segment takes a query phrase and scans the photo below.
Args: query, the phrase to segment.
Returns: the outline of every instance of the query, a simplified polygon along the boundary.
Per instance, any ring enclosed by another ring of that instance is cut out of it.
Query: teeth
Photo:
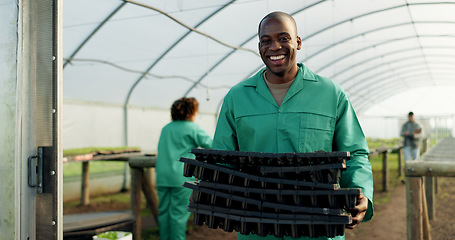
[[[273,60],[279,60],[284,58],[286,56],[282,55],[278,55],[280,56],[270,56],[270,59]]]

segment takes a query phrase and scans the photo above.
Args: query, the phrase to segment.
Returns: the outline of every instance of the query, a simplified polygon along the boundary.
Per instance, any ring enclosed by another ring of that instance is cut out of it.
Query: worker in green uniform
[[[162,130],[158,145],[158,152],[156,166],[156,180],[159,202],[158,212],[159,210],[158,222],[160,237],[161,240],[182,240],[186,239],[186,231],[187,223],[190,213],[187,208],[192,190],[182,186],[185,181],[194,180],[183,176],[184,163],[179,162],[180,157],[194,158],[194,154],[190,153],[191,149],[200,147],[205,148],[211,148],[212,144],[212,138],[200,127],[194,123],[198,112],[198,108],[199,104],[195,98],[181,98],[174,102],[171,108],[171,112],[172,122],[166,125]]]
[[[282,12],[273,12],[264,17],[259,25],[259,49],[262,60],[266,66],[255,75],[233,87],[225,97],[219,117],[215,133],[213,145],[213,149],[281,153],[289,152],[340,151],[350,151],[352,158],[347,163],[347,171],[343,172],[340,183],[342,188],[361,188],[363,193],[358,196],[357,205],[354,209],[350,209],[353,221],[347,228],[354,228],[362,221],[369,221],[373,215],[373,186],[371,165],[368,160],[369,151],[366,140],[355,113],[345,92],[340,86],[329,79],[317,75],[302,64],[296,62],[297,51],[301,49],[301,39],[297,35],[297,26],[292,16]],[[262,237],[253,234],[247,235],[238,234],[238,239],[281,239],[270,235]],[[333,239],[344,239],[343,235]],[[321,237],[317,239],[328,239]]]

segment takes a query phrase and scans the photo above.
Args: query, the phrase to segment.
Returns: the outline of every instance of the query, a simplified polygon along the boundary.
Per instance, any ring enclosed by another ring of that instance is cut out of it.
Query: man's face
[[[290,71],[294,67],[296,67],[296,58],[297,50],[301,50],[301,39],[297,35],[294,23],[290,19],[284,18],[268,18],[263,21],[260,27],[259,34],[259,49],[261,57],[268,70],[274,74],[281,77]]]
[[[414,121],[414,115],[408,115],[408,120],[412,122]]]

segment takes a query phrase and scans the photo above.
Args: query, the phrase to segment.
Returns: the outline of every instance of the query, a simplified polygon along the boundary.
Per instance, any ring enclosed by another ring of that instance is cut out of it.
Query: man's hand
[[[350,214],[351,212],[352,219],[352,223],[346,226],[346,228],[353,229],[362,221],[366,213],[368,206],[368,200],[363,194],[359,194],[357,198],[357,204],[355,208],[351,209],[349,209]]]

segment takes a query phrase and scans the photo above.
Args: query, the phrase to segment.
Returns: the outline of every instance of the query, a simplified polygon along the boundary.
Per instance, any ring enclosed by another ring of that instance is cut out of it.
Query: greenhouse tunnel
[[[454,101],[450,90],[454,90],[455,36],[454,2],[424,1],[247,1],[128,1],[109,0],[99,1],[66,1],[63,7],[64,61],[64,103],[63,148],[72,148],[92,146],[138,146],[147,151],[155,151],[161,127],[170,121],[169,109],[173,101],[184,96],[195,97],[199,100],[201,115],[197,121],[212,134],[216,123],[216,116],[224,96],[231,87],[252,75],[263,67],[257,48],[257,27],[259,20],[269,12],[277,10],[289,13],[296,19],[299,35],[302,39],[302,49],[298,53],[297,59],[319,75],[327,77],[338,83],[346,90],[359,117],[365,122],[364,130],[368,136],[368,122],[380,122],[385,120],[373,120],[371,116],[404,118],[409,111],[414,110],[418,117],[441,116],[448,119],[448,127],[452,127],[453,109],[448,104]],[[438,105],[439,112],[419,112],[419,106],[426,105],[430,100],[432,105]],[[396,136],[397,131],[384,137]],[[399,96],[411,94],[409,99]]]

